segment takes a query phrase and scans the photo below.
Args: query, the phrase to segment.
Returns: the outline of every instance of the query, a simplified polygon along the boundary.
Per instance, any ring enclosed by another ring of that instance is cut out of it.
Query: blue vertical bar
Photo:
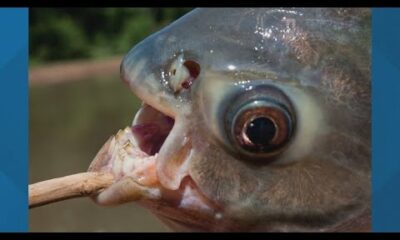
[[[373,172],[372,177],[373,190],[372,195],[372,229],[377,232],[400,231],[400,23],[400,9],[373,9],[372,26],[372,102],[373,115],[372,118],[372,151],[373,163],[372,168]]]
[[[28,203],[27,199],[28,173],[28,8],[0,8],[0,135],[0,231],[15,232],[24,231],[28,231]]]

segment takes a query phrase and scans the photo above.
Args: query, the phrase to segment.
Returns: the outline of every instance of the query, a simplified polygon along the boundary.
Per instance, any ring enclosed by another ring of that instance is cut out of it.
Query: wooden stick
[[[91,172],[85,172],[48,180],[29,185],[29,208],[32,208],[55,202],[72,198],[88,196],[99,193],[113,183],[114,179],[113,175],[109,173]]]

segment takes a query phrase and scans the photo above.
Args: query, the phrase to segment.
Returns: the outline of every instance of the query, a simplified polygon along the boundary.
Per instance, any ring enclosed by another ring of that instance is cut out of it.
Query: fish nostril
[[[193,83],[197,78],[200,73],[200,65],[196,62],[192,60],[187,60],[182,64],[188,69],[190,77],[181,83],[181,86],[186,89],[189,89]]]
[[[181,55],[173,61],[168,72],[169,74],[169,85],[174,92],[174,93],[178,93],[182,90],[189,89],[200,74],[200,65],[196,61],[184,59],[184,55]]]

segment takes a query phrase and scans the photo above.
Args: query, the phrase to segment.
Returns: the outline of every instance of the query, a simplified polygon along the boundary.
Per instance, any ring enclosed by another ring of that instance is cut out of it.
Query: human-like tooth
[[[129,176],[143,186],[155,186],[158,182],[158,177],[156,171],[155,160],[159,154],[157,154],[150,156],[144,152],[139,148],[135,139],[132,134],[131,127],[126,127],[126,128],[117,132],[113,137],[109,139],[107,147],[105,150],[102,158],[107,159],[107,163],[101,167],[101,171],[111,171],[114,175],[117,181]]]
[[[129,152],[132,152],[133,148],[133,143],[132,145],[131,141],[127,140],[122,146],[122,150],[123,150],[129,154]]]
[[[129,175],[136,167],[137,161],[139,159],[135,159],[133,158],[128,154],[126,154],[124,158],[123,164],[123,168],[122,170],[125,175]]]
[[[129,140],[131,142],[133,146],[138,146],[137,143],[132,134],[131,129],[130,127],[127,127],[123,130],[119,130],[115,137],[117,142],[121,145],[122,145],[127,141]]]

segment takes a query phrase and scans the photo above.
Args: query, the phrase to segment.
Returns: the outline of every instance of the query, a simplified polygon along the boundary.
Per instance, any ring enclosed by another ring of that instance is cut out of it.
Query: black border
[[[82,239],[86,240],[99,239],[129,239],[133,240],[140,239],[160,239],[164,240],[168,239],[177,240],[182,239],[186,240],[205,239],[232,239],[236,238],[241,239],[262,239],[266,240],[275,239],[297,239],[301,238],[308,239],[316,239],[320,240],[327,239],[349,239],[353,240],[374,238],[379,239],[394,239],[398,240],[400,236],[400,233],[0,233],[0,239],[29,239],[33,240],[38,239],[46,239],[46,238],[59,240],[66,239],[71,239],[75,240]]]
[[[83,1],[61,0],[20,0],[16,1],[8,0],[2,0],[0,6],[3,7],[229,7],[227,6],[236,7],[400,7],[400,1],[390,0],[373,0],[351,0],[322,0],[318,1],[306,0],[299,1],[289,0],[281,0],[277,1],[265,0],[232,0],[228,1],[224,0],[214,1],[196,1],[192,0],[188,1],[176,0],[154,0],[150,1],[140,0],[88,0]]]

